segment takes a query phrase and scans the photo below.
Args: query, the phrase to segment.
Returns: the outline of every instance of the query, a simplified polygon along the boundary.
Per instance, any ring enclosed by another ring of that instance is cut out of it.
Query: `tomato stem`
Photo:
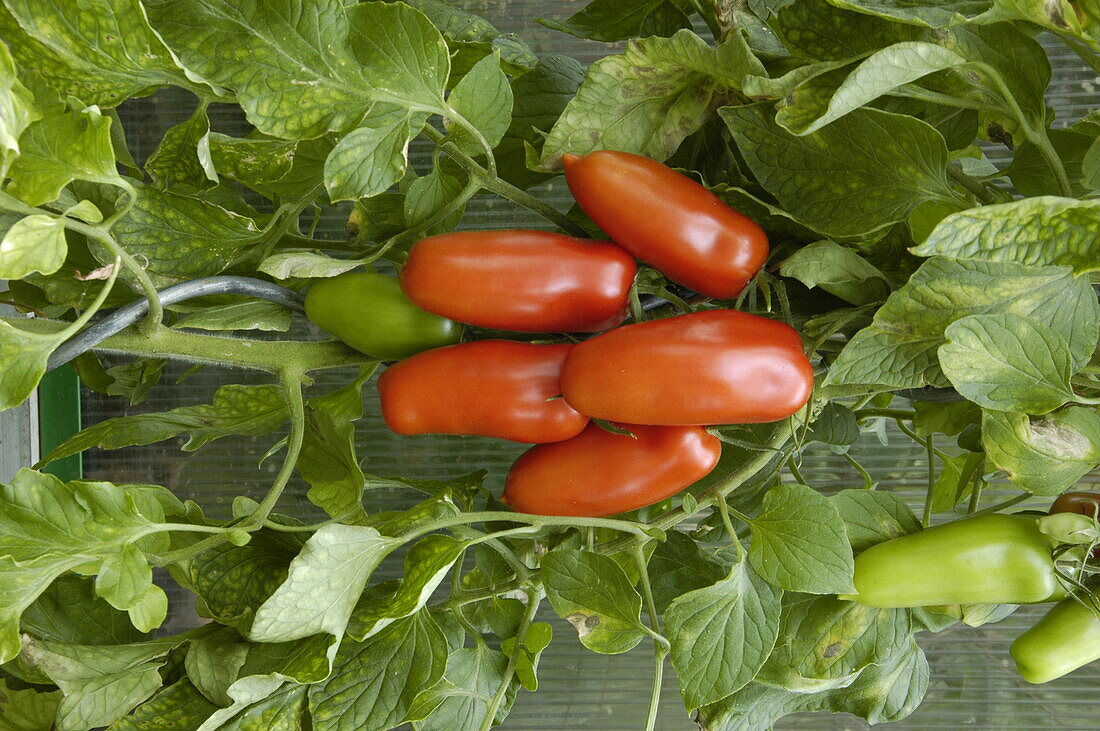
[[[527,605],[516,634],[514,647],[501,682],[489,704],[486,710],[486,715],[480,727],[480,731],[489,731],[494,724],[496,714],[509,688],[517,666],[519,655],[523,651],[525,638],[541,603],[544,593],[541,587],[526,589]]]
[[[968,517],[973,518],[998,512],[1023,502],[1032,497],[1030,493],[1024,493],[1015,497],[1006,500],[984,509],[973,512]]]
[[[472,176],[480,180],[483,187],[545,218],[573,236],[585,238],[590,238],[585,230],[548,204],[525,191],[499,178],[490,176],[488,171],[471,158],[463,153],[451,142],[441,144],[442,151],[454,160]],[[444,135],[429,125],[424,125],[423,134],[438,144],[444,140]]]
[[[935,464],[936,454],[933,435],[929,435],[925,441],[928,476],[927,480],[928,482],[923,511],[922,522],[922,527],[926,528],[930,525],[936,479],[936,473]]]

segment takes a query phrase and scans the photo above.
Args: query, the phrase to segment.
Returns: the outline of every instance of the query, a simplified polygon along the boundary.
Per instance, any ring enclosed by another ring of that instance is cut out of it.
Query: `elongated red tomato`
[[[414,244],[399,279],[406,296],[424,310],[475,326],[521,332],[598,332],[624,321],[628,310],[628,297],[635,273],[634,260],[627,252],[608,242],[586,241],[554,233],[537,231],[508,230],[480,232],[461,232],[429,237]]]
[[[560,398],[560,372],[571,345],[542,345],[499,340],[484,340],[425,351],[389,367],[377,381],[383,417],[390,429],[404,435],[431,433],[487,436],[529,443],[555,442],[575,437],[589,421]]]
[[[630,431],[635,437],[612,433],[592,423],[577,436],[567,441],[533,447],[517,459],[507,477],[503,498],[514,510],[531,514],[596,517],[616,514],[650,505],[671,496],[707,475],[717,463],[721,452],[720,441],[700,427],[659,427],[619,424],[622,428]]]
[[[682,425],[772,422],[795,413],[810,397],[814,374],[797,333],[784,323],[732,310],[711,310],[624,326],[576,345],[566,360],[562,375],[562,392],[569,405],[591,417],[637,424]]]
[[[767,260],[769,248],[766,234],[753,220],[731,208],[700,184],[652,159],[623,152],[603,150],[580,157],[568,154],[563,157],[567,184],[579,205],[616,243],[672,280],[703,294],[720,299],[736,297]]]

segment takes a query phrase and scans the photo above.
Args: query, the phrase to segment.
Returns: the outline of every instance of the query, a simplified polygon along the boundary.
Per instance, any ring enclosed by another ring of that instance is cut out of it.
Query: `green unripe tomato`
[[[1038,622],[1013,642],[1010,651],[1021,677],[1030,683],[1039,684],[1049,682],[1089,663],[1100,659],[1100,618],[1087,607],[1070,597],[1058,603]]]
[[[372,273],[352,272],[314,282],[305,295],[305,312],[311,321],[356,350],[383,360],[399,360],[422,351],[459,342],[463,326],[453,321],[427,312],[413,305],[403,293],[396,278]]]
[[[856,557],[854,574],[855,594],[842,597],[875,607],[911,607],[964,604],[1007,603],[1015,604],[1036,603],[1064,597],[1052,555],[1053,540],[1041,532],[1034,517],[1022,515],[1004,515],[994,514],[940,525],[874,545]]]

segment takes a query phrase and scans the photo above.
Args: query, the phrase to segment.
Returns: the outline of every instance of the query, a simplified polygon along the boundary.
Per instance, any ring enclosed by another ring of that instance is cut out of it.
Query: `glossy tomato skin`
[[[563,157],[567,184],[579,205],[616,243],[675,282],[714,298],[728,299],[736,297],[766,262],[769,246],[766,234],[753,220],[731,208],[697,182],[652,159],[624,152],[602,150],[580,157],[568,154]]]
[[[788,417],[804,405],[812,392],[813,370],[797,333],[784,323],[732,310],[711,310],[623,326],[576,345],[566,361],[562,376],[563,395],[572,407],[592,417],[636,424],[667,425],[703,425],[769,422]]]
[[[1072,597],[1058,603],[1032,627],[1017,638],[1011,646],[1010,653],[1016,664],[1019,674],[1027,681],[1034,684],[1046,683],[1100,658],[1100,617]],[[1097,601],[1100,597],[1093,596],[1093,601]]]
[[[966,604],[1004,603],[1013,604],[1037,603],[1062,598],[1064,593],[1052,555],[1053,541],[1041,532],[1034,516],[995,514],[950,522],[876,544],[856,556],[853,580],[857,593],[841,597],[874,607],[909,607]]]
[[[560,371],[571,345],[543,345],[500,340],[485,340],[472,342],[426,351],[389,367],[377,381],[383,417],[390,429],[404,435],[431,433],[486,436],[528,443],[558,442],[576,436],[590,421],[560,399]]]
[[[402,292],[396,278],[372,273],[352,272],[314,282],[306,292],[305,311],[311,321],[356,350],[383,360],[404,358],[424,350],[452,344],[461,338],[463,326],[453,321],[427,312],[415,306]]]
[[[613,515],[647,506],[668,498],[708,474],[717,463],[721,452],[721,442],[699,427],[666,427],[618,425],[632,433],[634,437],[610,432],[592,423],[577,436],[567,441],[535,446],[516,460],[507,477],[503,499],[516,511],[532,514],[595,517]]]
[[[1086,515],[1090,517],[1095,517],[1100,503],[1100,494],[1084,492],[1067,492],[1058,497],[1053,503],[1050,509],[1050,514],[1065,513],[1076,513]]]
[[[628,312],[628,298],[635,274],[634,260],[627,252],[608,242],[586,241],[554,233],[537,231],[510,230],[454,233],[425,238],[413,245],[400,276],[402,288],[413,302],[430,312],[475,326],[517,332],[598,332],[622,323]]]

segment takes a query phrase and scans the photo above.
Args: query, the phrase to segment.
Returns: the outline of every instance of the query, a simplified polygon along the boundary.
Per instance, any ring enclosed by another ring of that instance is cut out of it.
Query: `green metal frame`
[[[79,378],[70,367],[59,367],[45,374],[38,387],[38,421],[40,452],[43,457],[81,429],[81,392]],[[44,472],[52,474],[65,481],[80,479],[83,475],[82,454],[77,454],[53,462],[43,468]]]

